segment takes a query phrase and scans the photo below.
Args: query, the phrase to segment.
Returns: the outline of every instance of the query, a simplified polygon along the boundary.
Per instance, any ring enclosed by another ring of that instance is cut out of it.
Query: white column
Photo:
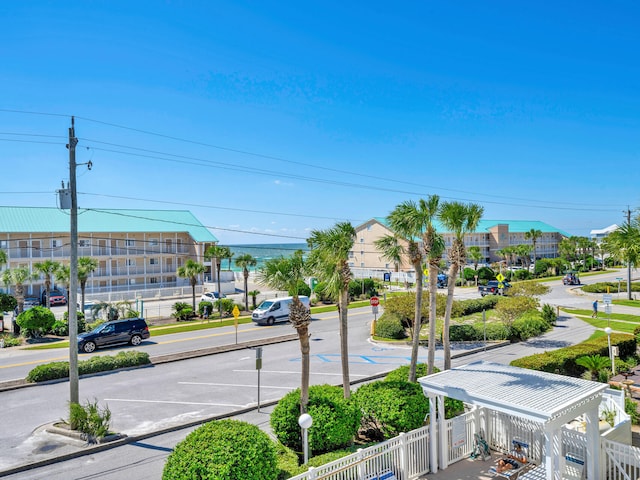
[[[596,406],[585,414],[586,420],[586,432],[587,442],[586,449],[587,453],[585,458],[586,464],[586,478],[590,480],[594,480],[598,478],[600,469],[600,453],[601,447],[600,443],[601,439],[599,429],[599,424],[598,407]]]
[[[439,463],[441,469],[446,469],[448,465],[448,451],[449,447],[447,430],[446,426],[444,404],[444,397],[440,394],[437,398],[438,412],[438,422],[439,436],[438,440],[439,450]]]
[[[430,469],[431,473],[436,473],[438,469],[438,440],[436,432],[436,421],[435,414],[437,409],[436,406],[436,399],[433,394],[429,394],[428,398],[429,400],[429,453]]]

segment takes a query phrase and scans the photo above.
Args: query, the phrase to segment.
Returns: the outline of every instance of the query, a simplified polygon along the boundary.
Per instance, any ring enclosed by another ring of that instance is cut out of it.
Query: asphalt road
[[[82,379],[80,385],[81,398],[96,399],[102,404],[108,404],[113,414],[112,429],[131,435],[153,435],[134,443],[67,461],[12,475],[6,478],[89,479],[121,479],[124,475],[138,479],[160,479],[165,459],[173,447],[188,434],[191,428],[177,430],[161,435],[152,434],[157,431],[256,406],[258,399],[258,373],[255,369],[255,351],[242,350],[125,372],[114,373]],[[44,432],[37,427],[66,416],[68,387],[66,382],[1,393],[0,397],[3,407],[3,427],[0,432],[0,471],[26,461],[31,462],[82,449],[82,446]],[[410,351],[408,346],[382,346],[368,342],[371,319],[370,308],[349,311],[350,369],[352,381],[387,372],[409,361]],[[589,337],[594,328],[572,317],[562,317],[554,330],[537,339],[492,350],[480,350],[471,355],[453,359],[453,364],[458,365],[481,359],[503,363],[508,363],[518,357],[577,343]],[[275,401],[287,392],[299,386],[300,369],[298,341],[263,347],[263,368],[260,372],[260,404]],[[340,370],[339,339],[336,314],[313,321],[311,328],[312,337],[311,384],[339,384],[341,380]],[[544,303],[590,309],[591,297],[575,295],[574,291],[554,281],[552,292],[543,299]],[[252,410],[238,417],[268,428],[268,406],[260,413]],[[292,327],[285,325],[260,329],[263,333],[276,328],[290,334]],[[220,331],[217,338],[228,339],[236,331]],[[426,349],[420,349],[421,362],[426,358]],[[443,359],[438,351],[437,364]]]

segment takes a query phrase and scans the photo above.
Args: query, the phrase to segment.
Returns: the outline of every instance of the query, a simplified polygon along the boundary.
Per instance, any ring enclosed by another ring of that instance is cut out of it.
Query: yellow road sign
[[[233,307],[232,313],[235,319],[239,318],[240,312],[237,305]]]
[[[505,278],[500,272],[497,276],[496,274],[496,278],[499,282],[503,282]]]

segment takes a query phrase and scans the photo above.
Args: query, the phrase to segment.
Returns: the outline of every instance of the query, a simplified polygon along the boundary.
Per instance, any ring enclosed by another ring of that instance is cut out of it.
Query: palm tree
[[[257,306],[256,304],[257,298],[257,297],[261,292],[258,290],[253,290],[249,292],[248,291],[248,295],[252,297],[252,304],[254,310]]]
[[[534,271],[535,269],[535,265],[537,257],[536,247],[537,239],[541,237],[542,235],[542,231],[538,229],[531,228],[529,231],[524,233],[524,235],[525,239],[529,239],[532,241],[533,249],[533,257]]]
[[[220,274],[222,259],[227,258],[230,253],[230,251],[227,247],[223,247],[218,245],[212,245],[205,250],[204,254],[204,258],[211,261],[212,281],[213,283],[213,274],[214,270],[216,271],[217,283],[217,290],[218,294],[221,294],[221,283]],[[218,302],[220,317],[222,317],[222,303]]]
[[[198,280],[198,276],[204,273],[206,269],[204,265],[195,261],[191,259],[187,259],[184,265],[178,267],[176,274],[180,277],[189,279],[190,284],[192,288],[192,307],[194,312],[196,312],[196,303],[195,288],[197,284]]]
[[[350,394],[348,343],[348,321],[349,285],[352,278],[352,273],[348,263],[349,255],[356,238],[356,231],[350,222],[339,222],[333,227],[326,230],[313,230],[307,241],[310,251],[307,263],[310,270],[324,283],[323,294],[336,300],[339,314],[340,336],[340,345],[342,365],[343,389],[344,397],[348,399]]]
[[[34,263],[33,268],[38,272],[44,275],[47,308],[50,308],[50,297],[51,283],[52,277],[60,266],[59,262],[51,260],[44,260],[46,261]]]
[[[577,358],[575,362],[576,364],[585,368],[588,370],[591,376],[591,380],[598,381],[599,375],[601,371],[605,370],[609,367],[610,363],[609,358],[599,355],[589,355]]]
[[[81,289],[81,310],[84,314],[85,297],[85,293],[86,283],[90,275],[95,271],[98,266],[98,262],[96,259],[89,257],[81,257],[77,259],[78,275],[78,281],[80,285]]]
[[[54,274],[57,280],[64,285],[68,296],[68,294],[70,287],[70,266],[63,264],[59,264]],[[69,312],[70,305],[68,301],[67,304],[67,312]]]
[[[248,312],[249,309],[248,304],[248,288],[249,268],[257,266],[257,259],[250,254],[246,253],[247,254],[243,254],[236,258],[235,262],[236,266],[242,268],[244,280],[244,290],[245,308]]]
[[[7,263],[7,255],[5,251],[0,249],[0,265],[3,265]]]
[[[631,269],[637,266],[640,259],[640,224],[637,219],[626,223],[616,230],[608,235],[607,239],[606,246],[610,253],[618,258],[622,259],[627,265],[627,295],[629,300],[632,300],[631,291]]]
[[[298,294],[298,285],[304,281],[305,269],[305,263],[302,250],[298,250],[290,257],[282,257],[270,259],[259,269],[257,278],[260,283],[277,290],[287,290],[292,297],[289,314],[289,321],[296,330],[299,338],[301,353],[301,387],[300,408],[301,414],[306,413],[309,393],[310,352],[309,329],[311,317],[305,306],[300,300]]]
[[[475,271],[477,271],[479,263],[484,257],[479,246],[470,246],[467,252],[468,253],[468,257],[472,262]]]
[[[12,286],[14,287],[15,295],[17,302],[18,314],[22,313],[24,309],[24,287],[26,283],[36,278],[36,275],[31,273],[27,267],[16,267],[18,268],[8,269],[3,272],[2,279],[4,284],[8,287]],[[14,330],[14,335],[18,335],[20,332],[19,326],[15,323],[13,324]]]
[[[234,254],[229,247],[223,247],[225,250],[225,255],[223,258],[228,260],[228,269],[230,272],[231,268],[231,261],[234,256]]]
[[[531,258],[532,246],[527,244],[521,244],[514,247],[514,251],[516,255],[520,258],[524,266],[528,269],[531,264]]]
[[[377,250],[382,252],[382,257],[388,260],[394,264],[395,273],[399,272],[403,257],[406,253],[404,246],[401,242],[401,238],[396,235],[386,235],[374,241],[374,245],[376,246]]]
[[[464,242],[464,235],[475,231],[482,216],[484,211],[483,207],[476,204],[465,204],[458,202],[445,202],[440,208],[439,218],[443,225],[449,232],[453,233],[454,237],[448,252],[449,261],[450,261],[448,289],[443,331],[444,365],[444,369],[447,370],[451,368],[451,357],[449,337],[449,331],[455,286],[455,279],[461,267],[466,261],[466,250]]]

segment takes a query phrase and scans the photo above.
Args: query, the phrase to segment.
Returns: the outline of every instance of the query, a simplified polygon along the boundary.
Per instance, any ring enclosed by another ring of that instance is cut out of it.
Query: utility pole
[[[69,370],[70,392],[70,403],[79,403],[79,386],[78,357],[77,336],[78,332],[77,315],[78,259],[77,197],[76,180],[76,160],[75,151],[78,141],[75,135],[74,122],[74,118],[72,115],[69,131],[69,142],[67,146],[69,150],[70,183],[71,199],[70,232],[70,279],[69,277],[70,291],[68,292],[69,312]]]
[[[627,298],[628,300],[632,300],[631,289],[631,262],[626,262],[628,263],[627,268]],[[631,224],[631,211],[629,207],[629,205],[626,212],[627,227],[630,228]]]

